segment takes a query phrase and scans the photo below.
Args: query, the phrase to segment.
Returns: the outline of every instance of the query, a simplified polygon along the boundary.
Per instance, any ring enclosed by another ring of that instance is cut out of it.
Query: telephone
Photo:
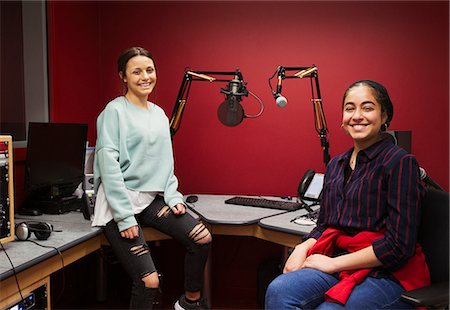
[[[304,174],[300,181],[297,192],[298,198],[302,201],[306,200],[317,203],[319,202],[321,197],[324,179],[324,174],[320,173],[316,173],[313,169],[308,169]]]
[[[307,214],[303,214],[292,219],[291,222],[304,226],[309,226],[316,225],[317,220],[319,215],[319,208],[313,209],[311,207],[319,204],[322,192],[323,185],[324,179],[324,174],[320,173],[316,173],[313,169],[308,169],[304,174],[300,181],[298,188],[297,194],[298,200],[304,203],[304,207],[308,212]]]

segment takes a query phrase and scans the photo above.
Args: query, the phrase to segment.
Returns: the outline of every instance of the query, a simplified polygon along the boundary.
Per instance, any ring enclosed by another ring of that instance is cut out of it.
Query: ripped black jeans
[[[129,239],[121,237],[116,222],[112,219],[104,228],[104,233],[115,253],[122,265],[133,280],[133,287],[131,296],[130,307],[136,306],[141,309],[149,300],[145,301],[144,292],[146,289],[142,280],[146,276],[156,271],[149,249],[143,235],[141,226],[150,226],[170,236],[182,244],[186,249],[186,254],[184,264],[184,286],[186,291],[196,292],[202,290],[204,275],[204,270],[210,247],[210,243],[203,244],[199,243],[199,236],[203,235],[206,228],[202,223],[195,219],[188,213],[181,215],[174,215],[170,208],[166,205],[162,196],[157,195],[154,201],[138,215],[135,216],[139,224],[139,237],[135,239]],[[146,306],[151,308],[151,304]]]

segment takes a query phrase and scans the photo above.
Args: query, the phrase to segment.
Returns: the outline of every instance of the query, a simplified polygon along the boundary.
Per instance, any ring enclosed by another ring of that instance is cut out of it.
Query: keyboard
[[[225,200],[225,203],[228,204],[240,205],[254,207],[259,207],[263,208],[276,209],[288,211],[292,211],[297,210],[305,206],[299,202],[285,201],[273,200],[262,198],[243,197],[239,196],[236,196],[229,199]]]

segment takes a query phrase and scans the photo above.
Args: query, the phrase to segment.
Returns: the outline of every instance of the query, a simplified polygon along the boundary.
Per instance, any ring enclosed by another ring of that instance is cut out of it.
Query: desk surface
[[[307,214],[307,210],[303,209],[288,212],[288,211],[246,206],[227,204],[223,201],[235,196],[219,195],[206,195],[198,194],[198,201],[195,203],[188,203],[189,208],[195,212],[205,221],[210,224],[241,225],[258,224],[264,228],[296,235],[306,235],[312,230],[314,226],[308,226],[300,225],[290,221],[298,216]],[[284,201],[283,199],[275,197],[260,197],[268,199]],[[319,206],[313,206],[312,209],[316,210]]]
[[[30,239],[46,247],[42,247],[31,242],[23,241],[16,241],[3,244],[15,268],[17,273],[50,257],[58,254],[54,247],[61,252],[102,234],[101,229],[91,226],[91,222],[84,219],[80,212],[70,212],[62,215],[54,215],[46,214],[39,216],[23,216],[17,215],[15,219],[16,224],[25,221],[40,221],[52,224],[55,230],[62,230],[53,232],[48,240],[37,240],[33,233]],[[195,203],[187,204],[195,217],[199,217],[209,224],[230,225],[249,225],[256,224],[266,229],[302,236],[310,232],[313,226],[301,226],[290,221],[298,215],[307,214],[305,209],[289,212],[279,210],[224,204],[225,200],[234,196],[220,195],[208,195],[198,194],[199,200]],[[4,251],[0,251],[0,280],[12,275],[11,265],[6,257]],[[272,197],[263,197],[271,199],[280,199]]]
[[[198,194],[198,201],[195,203],[187,203],[190,209],[197,213],[203,220],[211,224],[243,225],[246,225],[258,223],[261,219],[287,212],[283,210],[279,210],[255,207],[243,206],[239,205],[225,204],[225,200],[233,197],[236,195],[210,195]],[[271,197],[262,197],[264,198],[281,200],[281,198]]]
[[[39,221],[46,222],[53,225],[54,230],[61,230],[61,232],[53,231],[48,240],[37,240],[33,232],[29,239],[38,243],[42,246],[26,241],[14,241],[3,245],[17,273],[18,273],[30,267],[55,255],[59,255],[55,248],[62,252],[96,236],[101,235],[101,228],[91,227],[91,222],[84,219],[82,213],[78,212],[71,212],[61,215],[45,215],[30,217],[32,216],[16,216],[15,221],[16,224],[26,221]],[[11,265],[4,252],[0,250],[0,280],[9,277],[13,274]]]
[[[263,218],[259,221],[259,225],[264,228],[283,232],[291,234],[298,234],[303,236],[309,233],[316,225],[300,225],[293,222],[294,219],[300,216],[305,215],[308,213],[305,209],[298,210],[277,215],[271,217]],[[317,210],[320,206],[313,206],[312,209]]]
[[[54,215],[46,214],[39,216],[24,216],[16,215],[15,224],[25,221],[39,221],[51,223],[55,230],[63,230],[59,232],[52,232],[48,240],[38,241],[32,233],[30,239],[50,248],[41,247],[31,242],[17,241],[3,244],[17,272],[19,272],[40,261],[57,254],[55,247],[62,251],[74,246],[101,234],[101,228],[91,227],[90,221],[85,220],[80,212],[70,212],[62,215]],[[300,225],[290,222],[294,217],[307,213],[303,209],[290,212],[279,210],[233,205],[223,203],[227,199],[233,197],[232,195],[207,195],[199,194],[197,203],[188,203],[194,217],[199,217],[210,224],[233,225],[245,225],[258,224],[264,228],[296,235],[304,235],[310,232],[313,227]],[[9,277],[12,273],[11,266],[3,251],[0,251],[0,280]],[[270,199],[280,199],[273,197],[263,197]]]
[[[31,242],[23,241],[13,241],[3,245],[14,266],[22,287],[26,287],[63,267],[58,251],[62,254],[65,266],[97,250],[105,241],[100,228],[92,227],[90,221],[85,220],[81,212],[71,212],[60,215],[52,215],[46,214],[34,217],[17,215],[15,219],[16,224],[25,221],[40,221],[52,224],[55,230],[63,230],[59,232],[52,232],[49,240],[39,241],[33,234],[29,239],[47,247],[42,247]],[[205,195],[199,194],[197,203],[189,203],[190,213],[195,212],[194,216],[199,217],[213,228],[212,233],[253,236],[288,246],[293,246],[301,241],[301,237],[308,233],[313,228],[309,226],[302,226],[290,222],[293,218],[307,211],[299,210],[291,212],[262,208],[225,204],[225,200],[234,196],[218,195]],[[17,293],[17,288],[10,263],[4,250],[0,250],[0,279],[2,287],[0,294],[0,305],[4,298],[8,298]],[[147,227],[144,231],[148,240],[158,240],[162,235]],[[263,197],[271,199],[281,199],[273,197]]]

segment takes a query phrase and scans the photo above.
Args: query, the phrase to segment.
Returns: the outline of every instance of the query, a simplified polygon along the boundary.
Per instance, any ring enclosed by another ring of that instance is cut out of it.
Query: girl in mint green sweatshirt
[[[178,190],[178,181],[174,173],[173,153],[168,119],[163,110],[155,104],[147,100],[154,88],[157,79],[154,59],[148,51],[140,47],[133,47],[123,52],[118,59],[118,68],[119,76],[125,85],[126,93],[108,103],[97,119],[97,138],[94,168],[94,184],[97,195],[94,214],[93,225],[104,227],[104,232],[115,253],[133,281],[130,309],[151,309],[154,297],[159,285],[158,275],[140,226],[151,226],[181,242],[186,247],[185,265],[185,292],[175,304],[175,309],[210,309],[200,293],[203,285],[204,270],[211,242],[211,234],[203,224],[186,212],[182,194]]]

